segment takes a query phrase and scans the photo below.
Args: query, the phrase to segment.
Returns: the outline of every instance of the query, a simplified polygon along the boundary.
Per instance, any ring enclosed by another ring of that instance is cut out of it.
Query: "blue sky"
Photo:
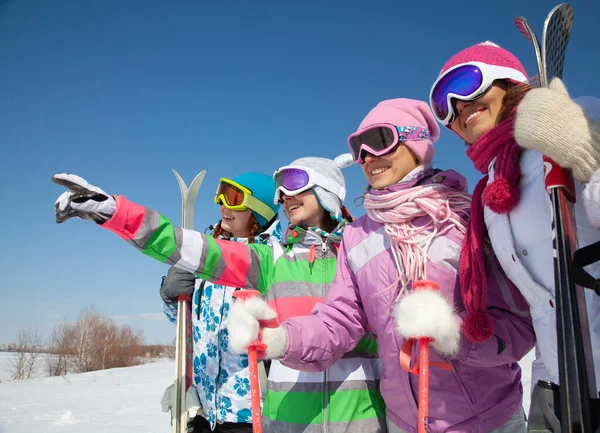
[[[202,169],[209,170],[196,205],[195,227],[202,230],[219,217],[212,200],[219,177],[231,177],[247,171],[269,172],[301,156],[334,157],[348,150],[345,139],[379,100],[397,97],[427,99],[430,86],[447,57],[467,46],[489,39],[515,52],[532,76],[536,72],[531,46],[512,25],[516,15],[525,15],[540,33],[544,17],[556,2],[509,0],[498,2],[386,1],[227,2],[131,0],[0,0],[0,183],[2,187],[3,253],[0,262],[0,344],[12,341],[20,328],[38,327],[48,333],[59,320],[73,319],[82,308],[92,304],[102,313],[144,331],[148,343],[172,341],[176,329],[161,316],[158,289],[167,267],[141,254],[116,237],[87,221],[73,220],[59,226],[54,222],[53,203],[62,190],[51,182],[53,172],[75,172],[110,193],[121,194],[180,222],[180,194],[171,168],[175,168],[188,183]],[[598,23],[600,2],[574,1],[576,21],[566,61],[564,78],[572,96],[600,95],[598,82],[592,79],[600,68]],[[436,166],[462,171],[472,187],[479,177],[466,158],[462,142],[445,130],[437,144]],[[366,184],[358,165],[346,169],[349,209],[358,216],[364,212],[352,204]]]

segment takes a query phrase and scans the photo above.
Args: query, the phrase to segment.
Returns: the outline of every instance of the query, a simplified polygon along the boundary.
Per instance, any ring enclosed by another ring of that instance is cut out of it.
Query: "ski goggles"
[[[380,156],[388,153],[394,150],[402,141],[431,139],[429,131],[425,128],[417,126],[397,126],[382,123],[373,125],[364,130],[351,134],[348,138],[348,143],[354,162],[361,165],[364,161],[365,151],[375,156]]]
[[[458,114],[453,99],[465,101],[473,101],[488,91],[494,81],[501,79],[527,83],[527,77],[519,71],[511,68],[486,64],[479,62],[469,62],[457,65],[449,69],[435,81],[430,92],[430,106],[438,121],[444,126],[451,124]]]
[[[230,179],[225,178],[221,178],[214,200],[215,203],[224,205],[227,208],[234,211],[244,211],[250,209],[269,221],[275,216],[275,212],[267,205],[252,195],[251,190]]]
[[[274,205],[281,202],[281,194],[283,193],[289,196],[295,196],[316,186],[319,186],[336,195],[343,202],[346,191],[344,187],[331,179],[307,167],[290,165],[279,168],[273,175],[276,186],[276,190],[274,200]]]

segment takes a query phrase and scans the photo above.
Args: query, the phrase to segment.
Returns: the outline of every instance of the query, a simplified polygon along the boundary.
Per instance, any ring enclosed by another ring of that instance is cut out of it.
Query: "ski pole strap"
[[[572,266],[573,281],[580,286],[594,290],[595,293],[600,297],[600,279],[596,279],[585,270],[584,267],[596,262],[600,261],[600,241],[579,249],[575,251]]]
[[[416,355],[417,340],[412,338],[411,339],[405,340],[401,347],[400,356],[399,358],[401,367],[407,372],[418,375],[419,373],[419,358],[417,353]],[[432,367],[439,368],[446,371],[452,371],[452,366],[443,362],[433,361],[428,364]]]

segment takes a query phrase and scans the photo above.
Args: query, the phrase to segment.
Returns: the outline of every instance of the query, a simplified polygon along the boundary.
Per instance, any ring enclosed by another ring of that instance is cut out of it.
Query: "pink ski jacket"
[[[329,367],[355,346],[369,328],[377,336],[379,356],[384,365],[379,389],[386,403],[388,421],[407,432],[416,432],[417,414],[418,376],[403,371],[399,362],[400,349],[404,340],[395,333],[394,307],[401,287],[389,287],[397,280],[398,272],[391,250],[391,244],[383,225],[365,215],[345,229],[339,251],[336,277],[324,302],[316,306],[310,316],[296,317],[282,322],[288,333],[288,346],[281,360],[287,366],[305,371],[320,371]],[[472,343],[463,338],[457,358],[447,360],[431,350],[431,361],[440,361],[452,365],[451,372],[431,367],[429,383],[429,425],[432,432],[461,432],[484,433],[501,426],[520,410],[522,403],[521,371],[517,363],[533,347],[535,338],[528,305],[517,289],[504,275],[489,247],[486,263],[488,279],[487,299],[488,313],[494,324],[494,337],[482,343]],[[458,273],[461,248],[464,235],[457,229],[453,229],[435,239],[429,249],[427,277],[438,284],[443,295],[453,303],[459,316],[464,318],[465,310],[461,299]],[[451,169],[434,174],[430,171],[414,179],[390,186],[387,190],[392,191],[432,182],[441,182],[463,192],[466,192],[466,179]],[[382,194],[386,190],[368,192]]]

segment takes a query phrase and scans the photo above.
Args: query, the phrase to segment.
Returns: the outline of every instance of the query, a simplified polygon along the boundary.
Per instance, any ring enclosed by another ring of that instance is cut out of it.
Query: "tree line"
[[[88,307],[80,312],[75,322],[64,321],[55,325],[49,337],[47,354],[41,353],[43,335],[37,328],[33,330],[20,330],[18,335],[17,350],[9,361],[8,370],[13,380],[30,379],[42,370],[47,376],[61,376],[70,373],[79,373],[121,367],[126,367],[140,364],[143,358],[174,357],[174,345],[143,345],[143,332],[126,325],[117,325],[113,319],[103,316],[92,307]]]

